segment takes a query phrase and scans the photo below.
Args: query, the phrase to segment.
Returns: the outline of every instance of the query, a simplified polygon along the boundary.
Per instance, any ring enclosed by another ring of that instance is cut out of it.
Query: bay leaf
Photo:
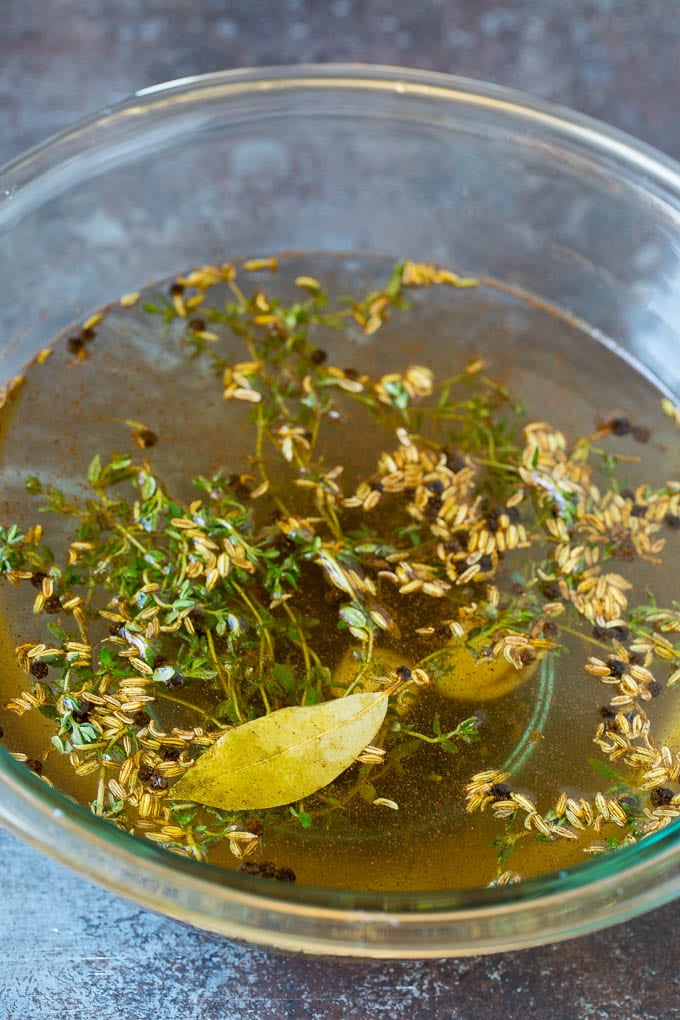
[[[364,692],[309,707],[288,707],[235,727],[217,740],[172,788],[172,799],[189,800],[227,810],[256,810],[288,804],[306,797],[328,785],[352,764],[363,749],[376,735],[386,714],[388,698],[384,692]]]

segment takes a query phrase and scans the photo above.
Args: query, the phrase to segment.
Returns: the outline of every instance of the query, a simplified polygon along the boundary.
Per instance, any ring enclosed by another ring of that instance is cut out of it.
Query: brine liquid
[[[608,784],[588,762],[599,755],[592,742],[607,691],[582,669],[592,649],[580,639],[560,637],[567,646],[551,666],[542,664],[527,683],[500,699],[481,704],[446,700],[426,691],[414,711],[424,727],[437,710],[443,730],[476,713],[482,719],[478,741],[452,755],[426,745],[380,784],[379,794],[399,804],[398,812],[354,798],[348,810],[329,812],[304,831],[297,823],[275,826],[265,832],[261,857],[292,868],[302,884],[357,890],[430,890],[486,885],[496,874],[495,840],[503,825],[488,814],[465,815],[462,788],[474,773],[513,762],[513,789],[528,792],[545,811],[560,790],[589,799]],[[0,421],[1,519],[27,527],[39,518],[56,553],[64,533],[61,519],[38,514],[39,500],[25,494],[26,474],[83,496],[87,466],[93,456],[131,448],[128,420],[143,422],[160,436],[149,456],[155,473],[181,498],[190,496],[192,475],[243,471],[250,440],[244,404],[227,403],[206,359],[191,359],[181,341],[182,323],[168,326],[139,307],[113,310],[99,326],[87,359],[78,364],[61,337],[50,359],[30,370],[20,396],[3,410]],[[600,412],[618,408],[651,430],[651,441],[642,448],[628,438],[617,439],[616,451],[641,458],[625,466],[626,484],[660,485],[679,474],[675,426],[661,413],[659,392],[628,363],[572,323],[489,285],[473,289],[431,288],[408,292],[410,311],[398,312],[373,338],[355,328],[311,334],[335,364],[380,376],[415,363],[431,367],[438,379],[454,374],[473,358],[484,356],[488,373],[524,402],[527,421],[545,420],[572,438],[590,433]],[[302,255],[283,258],[277,273],[244,273],[238,280],[248,293],[260,286],[286,302],[300,297],[292,281],[300,274],[314,274],[331,294],[358,296],[384,283],[393,263],[388,259]],[[43,624],[31,616],[30,599],[5,585],[0,588],[2,615],[0,702],[26,688],[26,677],[14,663],[14,645],[38,639]],[[373,470],[385,436],[356,433],[349,411],[325,451],[328,464],[344,463],[344,491]],[[538,843],[532,836],[519,842],[508,867],[529,876],[581,862],[592,832],[579,842]],[[34,711],[20,719],[0,709],[5,747],[37,757],[49,743],[54,725]],[[328,665],[334,667],[351,645],[346,631],[339,633],[321,581],[302,595],[306,612],[319,618]],[[650,566],[639,560],[625,569],[637,588],[630,604],[644,601],[645,585],[652,585],[659,605],[669,605],[675,593],[672,566]],[[676,691],[665,689],[647,708],[657,737],[672,744],[679,732]],[[43,773],[68,794],[89,804],[93,796],[92,778],[76,778],[65,758],[49,755]],[[401,625],[401,641],[385,646],[411,664],[429,653],[428,642]],[[218,847],[210,859],[231,868],[238,865],[226,847]],[[670,535],[664,558],[672,565],[680,537]],[[160,723],[193,725],[195,719],[169,718],[159,710]],[[236,361],[244,356],[235,338],[230,350]],[[211,305],[220,302],[217,288],[207,295]],[[150,288],[151,301],[162,288]]]

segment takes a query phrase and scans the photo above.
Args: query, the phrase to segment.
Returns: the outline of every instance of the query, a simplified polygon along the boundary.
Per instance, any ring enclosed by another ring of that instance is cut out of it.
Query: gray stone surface
[[[5,1020],[328,1020],[376,1018],[383,1020],[526,1020],[531,1017],[571,1020],[658,1020],[680,1016],[677,968],[677,907],[670,906],[612,930],[565,943],[511,954],[446,961],[364,962],[293,957],[243,946],[163,919],[100,890],[37,854],[0,831],[0,850],[5,878],[0,927],[0,1016]]]
[[[476,77],[522,89],[604,119],[680,157],[680,130],[676,113],[680,66],[680,5],[677,0],[540,0],[417,0],[194,0],[194,4],[172,0],[115,0],[43,0],[29,4],[4,0],[0,38],[0,163],[79,117],[154,82],[231,67],[311,61],[359,61],[405,65]]]
[[[676,0],[507,0],[421,1],[408,4],[399,0],[197,0],[192,4],[171,0],[44,0],[26,3],[4,0],[0,25],[0,164],[78,118],[153,82],[228,67],[274,63],[340,60],[402,64],[474,76],[516,87],[603,118],[680,158],[680,120],[676,114],[680,67],[680,3]],[[5,878],[0,895],[0,1019],[9,1020],[148,1018],[193,1020],[375,1017],[442,1018],[534,1017],[650,1020],[680,1016],[678,967],[680,907],[673,905],[609,931],[564,944],[498,957],[443,962],[367,963],[290,958],[230,943],[160,918],[100,890],[50,862],[5,833],[0,833],[0,856]]]

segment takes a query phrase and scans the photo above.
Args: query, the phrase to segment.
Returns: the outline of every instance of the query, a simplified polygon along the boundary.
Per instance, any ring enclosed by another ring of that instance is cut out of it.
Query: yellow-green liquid
[[[608,786],[587,761],[601,755],[591,742],[610,692],[583,670],[588,655],[599,653],[585,641],[560,635],[566,647],[555,663],[554,686],[543,664],[523,686],[496,701],[450,701],[424,690],[409,719],[426,732],[436,710],[445,731],[475,713],[482,719],[478,741],[452,755],[427,745],[381,780],[376,793],[399,804],[399,811],[370,804],[357,795],[344,811],[327,811],[305,831],[293,819],[266,829],[258,857],[292,868],[302,884],[358,890],[431,890],[486,885],[496,874],[496,854],[492,844],[504,827],[489,814],[465,814],[463,787],[474,773],[514,761],[513,788],[535,798],[539,810],[546,811],[559,791],[589,798]],[[192,475],[243,471],[251,437],[247,428],[248,405],[224,402],[221,386],[204,360],[191,360],[181,342],[181,322],[167,329],[139,308],[113,310],[98,328],[87,359],[77,364],[61,338],[47,362],[30,370],[22,393],[4,409],[0,421],[1,519],[27,527],[39,518],[56,553],[66,536],[61,519],[36,513],[40,501],[26,495],[23,482],[28,473],[73,494],[85,495],[83,479],[92,456],[131,448],[127,419],[143,422],[159,435],[159,444],[147,453],[154,470],[180,498],[190,497]],[[454,374],[470,359],[483,355],[491,374],[525,402],[527,421],[546,420],[573,437],[591,432],[601,411],[620,408],[653,432],[645,447],[625,438],[611,440],[613,451],[641,457],[622,471],[630,487],[644,481],[656,486],[678,475],[677,433],[660,411],[658,390],[623,360],[567,320],[487,285],[471,290],[435,288],[408,293],[411,310],[398,313],[372,338],[353,326],[344,332],[320,331],[312,335],[335,364],[378,375],[416,364],[428,365],[441,378]],[[243,274],[238,280],[248,293],[259,286],[287,301],[299,296],[292,282],[300,274],[316,275],[331,293],[357,296],[384,282],[392,265],[389,260],[303,255],[284,259],[277,274]],[[12,650],[18,642],[42,639],[44,623],[31,616],[32,589],[0,588],[2,618],[0,700],[15,696],[28,685]],[[344,463],[344,492],[370,473],[386,444],[383,432],[356,431],[350,402],[324,440],[327,464]],[[310,571],[298,605],[319,621],[317,651],[332,669],[356,642],[336,628],[337,611],[320,571]],[[443,605],[394,599],[390,606],[401,636],[385,638],[383,646],[411,666],[433,649],[429,640],[414,633],[428,612],[441,619]],[[536,843],[533,835],[520,841],[508,866],[527,877],[581,862],[593,833],[576,842]],[[629,604],[643,603],[646,585],[652,587],[661,606],[674,597],[673,569],[680,537],[669,534],[663,565],[621,564],[621,569],[636,585]],[[22,718],[0,709],[5,746],[37,758],[49,742],[54,725],[33,711]],[[68,794],[88,804],[94,795],[92,777],[79,779],[56,752],[47,759],[43,773]],[[677,729],[677,692],[665,690],[647,708],[658,739],[672,742]],[[195,725],[196,719],[158,704],[152,710],[164,725]],[[224,845],[213,851],[210,859],[232,869],[238,863]],[[498,582],[520,568],[529,553],[513,553]],[[225,355],[241,360],[244,352],[235,337]],[[351,769],[339,787],[349,788],[355,775]]]

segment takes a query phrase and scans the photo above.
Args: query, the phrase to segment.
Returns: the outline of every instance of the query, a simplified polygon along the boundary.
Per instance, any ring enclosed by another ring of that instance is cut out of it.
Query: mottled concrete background
[[[340,60],[401,64],[469,75],[520,88],[602,118],[680,158],[680,121],[677,111],[680,77],[680,3],[676,0],[505,0],[420,0],[408,4],[400,0],[231,0],[194,0],[116,0],[6,0],[0,7],[0,164],[78,118],[156,81],[229,67],[261,64]],[[106,1020],[110,1018],[206,1020],[306,1018],[472,1018],[595,1018],[627,1020],[680,1017],[678,966],[680,907],[670,906],[618,928],[565,944],[499,957],[423,963],[354,963],[283,958],[191,931],[119,900],[40,857],[5,833],[0,833],[0,854],[5,877],[0,896],[0,1019],[5,1020]]]
[[[680,4],[675,0],[507,0],[503,3],[486,0],[284,0],[144,0],[90,0],[43,0],[26,3],[4,0],[0,25],[0,162],[79,117],[147,85],[175,77],[240,66],[311,61],[355,61],[407,65],[471,76],[526,90],[609,121],[680,157],[677,99],[680,76]]]

